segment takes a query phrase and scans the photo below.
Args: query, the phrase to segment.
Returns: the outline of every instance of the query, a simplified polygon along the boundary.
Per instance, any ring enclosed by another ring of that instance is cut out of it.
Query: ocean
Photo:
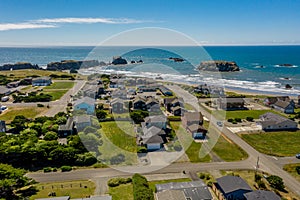
[[[157,77],[159,76],[166,80],[196,84],[200,83],[204,83],[223,86],[227,88],[259,93],[293,95],[292,96],[300,95],[300,46],[216,46],[194,47],[101,47],[34,47],[30,48],[26,47],[0,47],[0,65],[8,63],[25,62],[29,62],[33,64],[37,64],[41,67],[45,67],[47,63],[64,60],[85,60],[96,59],[100,61],[111,62],[113,56],[121,56],[129,62],[134,61],[143,60],[143,64],[132,64],[120,66],[113,66],[97,67],[89,69],[81,69],[79,73],[90,74],[98,72],[121,73],[129,74],[133,76]],[[202,60],[220,60],[235,61],[239,66],[241,71],[237,72],[206,72],[195,70]],[[183,62],[175,62],[168,57],[180,57],[186,60]],[[285,89],[286,84],[292,85],[292,89]],[[289,64],[292,66],[280,66],[283,64]]]

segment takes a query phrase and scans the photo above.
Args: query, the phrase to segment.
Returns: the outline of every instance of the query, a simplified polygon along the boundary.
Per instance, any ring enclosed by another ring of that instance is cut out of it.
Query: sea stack
[[[229,72],[241,71],[240,70],[240,69],[236,62],[232,61],[224,61],[219,60],[215,61],[205,61],[201,62],[199,66],[198,65],[198,70],[211,71]]]
[[[112,64],[115,65],[126,65],[127,64],[127,60],[122,58],[121,56],[114,56],[113,59]]]

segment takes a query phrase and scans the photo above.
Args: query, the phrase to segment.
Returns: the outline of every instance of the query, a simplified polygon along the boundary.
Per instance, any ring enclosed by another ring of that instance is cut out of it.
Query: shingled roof
[[[236,176],[232,176],[228,175],[230,176],[225,176],[217,179],[217,183],[220,189],[226,194],[239,190],[247,190],[252,191],[251,187],[245,182],[245,180],[240,177]]]
[[[250,192],[249,192],[245,194],[244,195],[246,199],[247,200],[281,200],[281,198],[273,192],[271,191],[258,190]]]

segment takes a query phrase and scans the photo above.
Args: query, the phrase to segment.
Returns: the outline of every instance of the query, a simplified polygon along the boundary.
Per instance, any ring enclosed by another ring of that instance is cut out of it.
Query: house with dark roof
[[[95,112],[95,99],[88,97],[84,97],[79,99],[74,102],[74,106],[73,110],[75,111],[80,110],[82,110],[86,112],[86,114],[94,114]]]
[[[262,127],[263,130],[268,131],[287,130],[296,130],[298,127],[297,122],[291,120],[287,118],[276,114],[269,112],[262,115],[260,115],[260,121],[258,122]]]
[[[205,139],[206,137],[206,135],[208,131],[202,126],[198,124],[193,124],[188,126],[187,126],[186,130],[189,132],[194,139]]]
[[[74,116],[73,119],[75,126],[76,130],[79,132],[84,130],[84,128],[88,127],[86,126],[91,126],[92,124],[91,116],[89,115],[77,115],[79,116]]]
[[[33,78],[32,81],[32,86],[47,86],[52,84],[52,80],[51,77],[49,77],[43,76],[45,77],[41,77]]]
[[[60,125],[59,124],[58,131],[58,135],[60,138],[65,137],[66,137],[75,133],[76,132],[75,125],[73,119],[73,117],[69,117],[67,120],[66,124]]]
[[[281,197],[276,194],[272,191],[258,190],[250,192],[244,194],[245,199],[248,200],[281,200]]]
[[[133,109],[136,110],[145,110],[143,111],[147,110],[146,103],[146,99],[140,96],[137,96],[133,101],[132,106],[133,104]]]
[[[117,89],[112,91],[111,96],[112,98],[116,98],[125,99],[123,100],[127,99],[127,91],[124,89]]]
[[[156,192],[156,196],[158,200],[163,200],[163,197],[167,195],[165,194],[169,194],[171,195],[173,199],[178,200],[176,199],[182,200],[180,199],[187,200],[212,200],[213,198],[208,188],[202,180],[198,180],[200,181],[180,182],[173,182],[162,184],[156,184],[155,186]],[[175,191],[181,191],[179,192],[173,192]],[[178,199],[176,196],[174,195],[178,195]],[[168,200],[171,198],[167,198]]]
[[[156,112],[160,111],[160,106],[158,101],[153,97],[149,97],[148,99],[147,97],[146,104],[147,110],[150,112]]]
[[[194,124],[201,125],[203,124],[203,116],[201,112],[185,112],[181,118],[182,120],[182,124],[184,128],[188,128],[187,127]]]
[[[171,107],[171,113],[175,116],[181,116],[182,112],[182,107],[178,106],[174,107]]]
[[[148,128],[153,127],[151,126],[155,126],[161,129],[166,129],[167,125],[167,118],[163,115],[152,115],[154,116],[149,116],[145,118],[144,119],[144,123],[143,121],[142,126],[144,126]]]
[[[274,104],[279,100],[284,101],[290,101],[290,100],[289,96],[279,96],[275,97],[268,97],[264,99],[264,104],[268,106],[272,106]]]
[[[216,104],[218,109],[227,110],[244,110],[245,108],[245,102],[243,98],[219,98],[216,100]]]
[[[123,100],[119,98],[117,98],[113,99],[110,103],[110,112],[113,113],[119,113],[117,114],[124,113],[126,111],[125,106],[124,100]]]
[[[172,96],[173,94],[173,92],[169,89],[166,87],[162,85],[162,86],[159,87],[159,89],[164,96]]]
[[[143,134],[142,134],[140,143],[141,145],[145,145],[148,151],[153,151],[161,149],[165,140],[165,138],[166,134],[164,130],[155,126],[152,126],[148,128],[145,125],[142,129]]]
[[[275,103],[274,103],[272,107],[277,110],[283,112],[287,114],[293,114],[294,112],[295,106],[295,102],[293,100],[289,101],[285,101],[279,100]]]
[[[232,176],[228,175],[229,176],[226,176],[216,179],[217,182],[213,184],[212,188],[216,195],[219,199],[230,200],[241,199],[241,200],[245,199],[244,194],[252,191],[251,187],[247,184],[245,180],[240,177],[236,176]]]

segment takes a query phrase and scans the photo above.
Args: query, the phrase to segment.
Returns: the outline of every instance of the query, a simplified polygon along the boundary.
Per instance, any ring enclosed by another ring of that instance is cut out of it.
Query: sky
[[[141,29],[145,27],[157,27],[173,30],[184,34],[203,45],[240,45],[247,44],[251,45],[260,44],[300,44],[300,0],[229,0],[179,0],[102,0],[24,0],[0,0],[0,46],[45,45],[96,45],[116,34],[133,29]],[[171,34],[168,38],[169,45],[176,45],[178,39]],[[127,44],[135,45],[134,39],[138,35],[128,38]],[[166,36],[160,39],[165,40]],[[184,41],[179,44],[184,45]]]

